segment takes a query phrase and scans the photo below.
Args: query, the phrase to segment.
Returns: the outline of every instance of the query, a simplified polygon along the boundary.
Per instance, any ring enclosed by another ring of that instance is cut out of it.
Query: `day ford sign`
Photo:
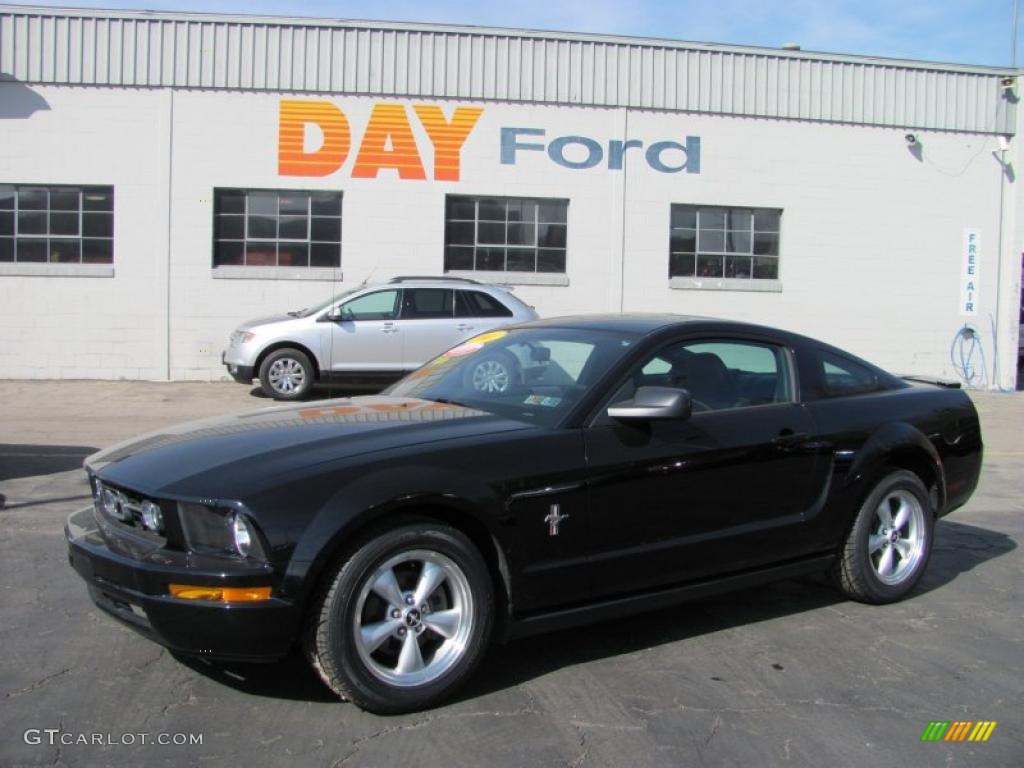
[[[355,149],[355,159],[350,172],[351,178],[376,178],[382,169],[393,169],[403,180],[426,180],[429,176],[438,181],[460,181],[462,149],[479,123],[484,107],[457,106],[447,116],[439,105],[422,104],[374,103],[357,146],[353,147],[353,130],[347,113],[331,101],[290,99],[279,102],[278,171],[281,176],[323,177],[339,171]],[[497,150],[502,165],[514,165],[534,153],[544,154],[553,165],[578,172],[598,167],[613,171],[622,169],[631,150],[653,170],[665,174],[700,173],[700,136],[685,136],[680,140],[664,138],[648,143],[638,139],[614,139],[603,141],[584,135],[549,136],[546,128],[532,127],[500,127]],[[418,124],[433,147],[433,167],[428,169],[413,127]],[[308,138],[319,133],[319,143]]]

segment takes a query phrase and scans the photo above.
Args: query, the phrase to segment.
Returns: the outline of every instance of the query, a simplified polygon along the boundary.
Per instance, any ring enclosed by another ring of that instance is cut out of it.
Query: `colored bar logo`
[[[954,742],[970,741],[981,742],[987,741],[997,725],[997,721],[931,721],[925,729],[920,740],[924,742],[935,742],[939,741]]]

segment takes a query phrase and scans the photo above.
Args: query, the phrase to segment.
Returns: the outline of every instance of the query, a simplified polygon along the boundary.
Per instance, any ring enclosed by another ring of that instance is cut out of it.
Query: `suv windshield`
[[[386,394],[459,404],[508,417],[550,426],[559,423],[593,383],[628,351],[635,337],[627,334],[604,331],[550,328],[528,328],[485,333],[460,344],[426,364],[387,390]]]

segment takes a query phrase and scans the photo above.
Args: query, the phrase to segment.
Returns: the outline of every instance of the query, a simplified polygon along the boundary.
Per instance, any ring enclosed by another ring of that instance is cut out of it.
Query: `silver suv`
[[[318,306],[244,323],[233,332],[221,359],[236,382],[249,384],[257,376],[265,394],[280,400],[296,400],[304,397],[316,381],[340,380],[354,386],[380,386],[394,381],[460,342],[488,330],[511,323],[534,319],[539,315],[506,289],[463,278],[397,277],[384,284],[358,287],[343,293]]]

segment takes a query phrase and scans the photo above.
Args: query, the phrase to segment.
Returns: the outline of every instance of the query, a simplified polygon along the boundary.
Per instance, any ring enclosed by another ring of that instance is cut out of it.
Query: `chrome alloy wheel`
[[[454,561],[442,554],[427,550],[412,550],[390,557],[366,579],[358,597],[353,618],[355,646],[359,656],[372,675],[389,684],[400,687],[418,686],[437,680],[454,666],[466,652],[474,621],[474,605],[468,578]]]
[[[289,395],[301,389],[305,383],[306,373],[302,365],[298,360],[288,357],[282,357],[272,363],[267,374],[270,385],[273,390],[283,395]]]
[[[472,377],[472,387],[478,391],[490,393],[503,393],[509,388],[510,380],[510,375],[506,365],[497,360],[484,360],[474,367]]]
[[[868,536],[868,557],[879,580],[888,585],[898,585],[915,571],[924,553],[926,530],[923,508],[918,498],[911,492],[904,490],[895,490],[885,496],[876,508],[874,524]]]

